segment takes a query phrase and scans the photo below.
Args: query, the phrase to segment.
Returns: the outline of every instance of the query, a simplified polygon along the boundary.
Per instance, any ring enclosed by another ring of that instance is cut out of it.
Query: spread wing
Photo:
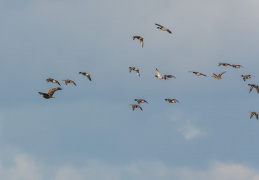
[[[250,119],[253,117],[254,113],[252,112],[251,111]]]
[[[142,110],[140,111],[143,111],[141,106],[137,106]]]
[[[129,72],[131,72],[134,68],[135,67],[129,67]]]
[[[139,39],[141,37],[139,36],[133,36],[133,41],[135,38]]]
[[[142,46],[143,48],[144,42],[143,44],[143,39],[140,39],[141,48]]]
[[[87,77],[91,82],[91,78],[89,74],[88,73]]]
[[[51,98],[55,92],[55,91],[60,90],[62,90],[62,88],[58,87],[59,88],[54,88],[49,90],[48,93],[48,94]]]
[[[39,92],[38,93],[44,96],[49,95],[47,93]]]
[[[156,26],[160,26],[161,28],[163,27],[165,27],[159,24],[157,24],[155,23]]]
[[[167,30],[171,35],[172,33],[168,28]]]
[[[72,82],[76,87],[76,84],[73,80]]]
[[[251,92],[253,88],[253,86],[251,86],[250,89],[249,93],[251,93]]]
[[[221,73],[220,72],[219,76],[223,75],[226,71]]]
[[[161,74],[159,72],[157,68],[156,69],[157,76],[161,78]]]

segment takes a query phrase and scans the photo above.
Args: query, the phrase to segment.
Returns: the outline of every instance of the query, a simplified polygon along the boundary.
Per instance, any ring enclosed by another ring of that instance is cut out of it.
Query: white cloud
[[[197,137],[204,135],[203,131],[202,133],[201,130],[196,127],[195,127],[188,122],[187,125],[186,125],[182,127],[177,129],[177,131],[181,132],[184,136],[186,140],[189,140],[194,138]]]
[[[131,179],[140,180],[147,179],[151,180],[160,179],[168,180],[170,179],[193,180],[234,180],[259,180],[259,172],[253,168],[242,164],[220,162],[216,161],[211,163],[208,168],[196,170],[190,167],[175,167],[166,165],[163,161],[158,161],[134,162],[126,164],[111,164],[96,160],[87,161],[85,165],[81,167],[75,167],[71,165],[62,165],[59,167],[52,167],[47,165],[43,165],[25,155],[19,155],[13,158],[14,163],[11,167],[0,163],[0,179],[11,180],[69,180],[73,179],[78,180],[83,180],[87,179],[96,180],[126,180]],[[50,167],[55,170],[49,171]]]

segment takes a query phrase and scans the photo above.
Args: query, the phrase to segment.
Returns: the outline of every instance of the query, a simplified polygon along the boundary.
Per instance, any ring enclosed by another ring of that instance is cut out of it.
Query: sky
[[[249,111],[258,111],[258,95],[254,89],[249,95],[249,83],[258,85],[259,77],[258,69],[259,25],[259,2],[255,0],[220,0],[216,1],[194,0],[130,0],[93,1],[81,0],[23,0],[0,0],[0,55],[1,63],[0,70],[2,77],[0,102],[0,179],[13,180],[79,180],[90,179],[94,180],[163,179],[202,180],[208,179],[215,180],[259,180],[259,165],[257,159],[258,149],[259,122],[254,118],[250,119]],[[45,82],[46,78],[53,78],[61,82],[62,90],[55,93],[53,99],[44,99],[37,92],[45,92],[59,85]],[[150,104],[141,104],[143,111],[138,110],[132,111],[130,104],[134,104],[136,98],[144,98]],[[155,78],[157,68],[163,74],[172,74],[177,78],[165,81]],[[240,69],[218,66],[219,62],[243,65]],[[140,68],[140,77],[134,72],[129,73],[128,67],[134,66]],[[163,25],[171,30],[172,34],[156,28],[155,23]],[[140,46],[139,39],[131,40],[134,35],[142,36],[144,40],[144,48]],[[167,98],[176,98],[181,103],[171,104],[163,100]],[[72,79],[78,86],[64,84],[63,79]],[[225,71],[221,80],[212,78],[213,73],[218,74]],[[91,81],[77,72],[86,72],[92,75]],[[252,74],[253,78],[244,82],[241,75]],[[207,77],[196,76],[188,71],[203,72]]]

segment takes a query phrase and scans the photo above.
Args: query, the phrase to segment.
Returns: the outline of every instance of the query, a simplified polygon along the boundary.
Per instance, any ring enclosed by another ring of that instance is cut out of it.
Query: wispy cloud
[[[37,162],[31,158],[25,155],[17,155],[14,159],[14,166],[6,166],[0,163],[0,179],[13,180],[50,180],[69,180],[73,179],[80,180],[88,179],[95,180],[123,180],[134,179],[138,180],[143,179],[148,179],[153,180],[161,178],[167,180],[171,179],[194,180],[208,180],[206,179],[215,180],[259,180],[259,173],[254,168],[241,164],[220,162],[216,161],[211,163],[208,168],[202,169],[194,169],[190,167],[174,167],[166,165],[163,161],[138,162],[134,162],[126,164],[111,164],[96,160],[87,161],[83,167],[75,167],[71,165],[63,165],[54,168],[55,170],[50,172],[48,169],[48,165],[44,165]]]
[[[194,126],[189,123],[191,122],[187,122],[187,124],[182,127],[181,127],[176,130],[183,134],[186,140],[188,140],[204,135],[204,134],[199,128]]]

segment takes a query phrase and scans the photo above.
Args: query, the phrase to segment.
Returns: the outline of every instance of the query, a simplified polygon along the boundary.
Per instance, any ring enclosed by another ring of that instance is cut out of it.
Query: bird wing
[[[159,78],[160,77],[161,79],[161,74],[159,72],[157,68],[156,67],[156,72]]]
[[[136,71],[138,76],[140,77],[140,74],[138,68]]]
[[[70,81],[75,85],[76,87],[76,83],[74,81]]]
[[[160,28],[165,27],[159,24],[156,24],[155,22],[155,25],[162,27]]]
[[[143,44],[143,39],[140,39],[141,48],[142,46],[143,48],[144,42]]]
[[[56,83],[60,86],[61,86],[59,82],[56,80]]]
[[[226,71],[221,73],[220,72],[219,76],[223,75]]]
[[[253,117],[254,113],[255,112],[251,112],[250,119]]]
[[[39,94],[44,95],[49,95],[47,93],[39,92],[38,91]]]
[[[129,72],[131,72],[134,68],[135,67],[129,67]]]
[[[143,111],[141,106],[137,106],[142,110],[140,111]]]
[[[258,118],[258,113],[255,114],[256,118],[257,120]]]
[[[55,91],[60,90],[62,90],[62,88],[58,87],[56,88],[50,89],[48,92],[48,94],[51,98],[55,92]]]
[[[250,90],[249,92],[250,94],[253,88],[253,86],[250,86]]]
[[[133,104],[132,106],[133,112],[135,110],[135,106]]]
[[[87,77],[91,82],[91,78],[89,74],[88,73]]]
[[[168,28],[167,30],[171,35],[172,33]]]

